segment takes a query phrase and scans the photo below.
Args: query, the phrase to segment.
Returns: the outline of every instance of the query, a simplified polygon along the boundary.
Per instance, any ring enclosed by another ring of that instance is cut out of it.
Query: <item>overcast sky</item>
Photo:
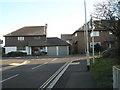
[[[45,25],[46,22],[48,25],[47,33],[48,37],[60,37],[61,34],[71,34],[80,27],[84,24],[84,0],[0,0],[0,38],[3,39],[2,36],[6,34],[16,30],[25,26],[41,26]],[[92,12],[93,8],[93,4],[103,0],[86,0],[87,12],[87,20],[91,19],[90,18],[90,13]]]

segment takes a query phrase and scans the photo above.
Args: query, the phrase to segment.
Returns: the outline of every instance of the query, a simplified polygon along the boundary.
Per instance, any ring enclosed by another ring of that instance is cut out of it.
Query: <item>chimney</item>
[[[46,36],[47,34],[47,28],[48,24],[45,24],[44,28],[44,32]]]

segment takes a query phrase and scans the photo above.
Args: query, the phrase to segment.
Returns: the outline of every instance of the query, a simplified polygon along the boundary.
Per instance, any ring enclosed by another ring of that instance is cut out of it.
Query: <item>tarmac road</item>
[[[80,89],[80,90],[84,90],[86,88],[93,88],[90,90],[94,89],[93,90],[95,89],[96,90],[95,88],[98,88],[95,80],[94,77],[93,78],[91,74],[87,69],[87,61],[85,60],[76,60],[78,61],[73,61],[73,62],[64,73],[61,78],[60,78],[56,84],[53,88],[55,88],[57,90],[59,87],[59,89],[63,88],[61,89],[68,88],[66,89],[71,88],[76,89],[77,87],[77,90]]]
[[[56,58],[56,57],[54,58],[39,58],[25,59],[30,61],[30,63],[17,67],[2,71],[2,81],[0,81],[1,85],[2,83],[2,88],[32,88],[36,90],[38,88],[52,75],[53,75],[55,71],[56,71],[61,67],[67,62],[72,60],[76,60],[81,58],[79,57],[71,57],[63,58],[65,57],[60,58],[62,57]]]

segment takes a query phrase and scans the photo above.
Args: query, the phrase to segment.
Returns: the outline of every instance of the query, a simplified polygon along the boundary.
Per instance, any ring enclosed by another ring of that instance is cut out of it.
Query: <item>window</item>
[[[40,40],[41,37],[39,36],[35,36],[34,39],[36,40]]]
[[[21,45],[21,47],[17,47],[17,50],[26,50],[25,46],[22,47]]]
[[[109,43],[108,46],[110,49],[112,47],[111,43]]]
[[[24,37],[18,37],[18,41],[24,41]]]
[[[75,37],[77,37],[77,33],[75,33]]]
[[[88,29],[89,29],[93,28],[91,26],[91,22],[89,22]]]
[[[40,47],[40,49],[44,49],[44,47]]]
[[[112,35],[112,33],[113,32],[109,31],[109,35]]]
[[[101,47],[101,42],[94,42],[94,45],[99,44]],[[91,49],[93,44],[91,41],[90,44]]]

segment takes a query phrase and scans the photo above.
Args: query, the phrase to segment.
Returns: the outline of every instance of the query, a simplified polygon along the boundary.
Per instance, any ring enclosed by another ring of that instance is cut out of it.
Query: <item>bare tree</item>
[[[107,30],[109,30],[115,35],[118,48],[118,55],[117,55],[119,59],[120,57],[120,1],[118,0],[107,0],[101,3],[96,4],[94,5],[95,9],[93,13],[92,12],[92,17],[96,19],[101,20],[101,23],[99,23],[99,27],[100,26],[106,29]],[[120,59],[119,62],[120,64]]]
[[[118,0],[107,0],[104,2],[95,4],[94,6],[95,8],[94,13],[92,14],[94,18],[98,19],[102,19],[113,20],[119,20],[120,18],[120,1]]]
[[[115,35],[118,40],[120,40],[120,1],[118,0],[106,0],[105,2],[99,3],[95,5],[94,4],[95,9],[93,13],[92,12],[92,16],[93,18],[101,20],[101,24],[99,23],[101,26],[108,30],[111,30],[114,35]]]

